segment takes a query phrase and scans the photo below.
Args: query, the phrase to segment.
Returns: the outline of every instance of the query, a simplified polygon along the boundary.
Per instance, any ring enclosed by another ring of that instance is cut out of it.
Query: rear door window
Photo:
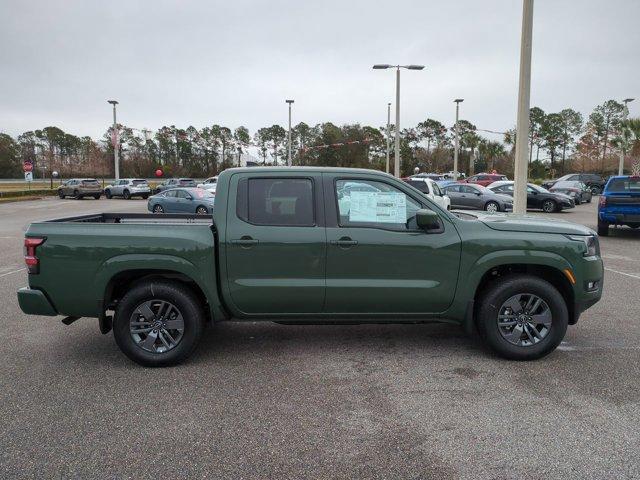
[[[271,226],[315,226],[314,194],[313,181],[308,178],[249,178],[247,184],[242,180],[238,188],[237,211],[238,217],[254,225]]]

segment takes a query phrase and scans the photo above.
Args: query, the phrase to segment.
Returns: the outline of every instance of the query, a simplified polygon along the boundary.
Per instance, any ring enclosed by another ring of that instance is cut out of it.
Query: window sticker
[[[407,218],[406,207],[406,197],[403,193],[389,192],[359,192],[353,191],[350,196],[349,222],[354,222],[377,223],[387,223],[402,224],[406,223]]]

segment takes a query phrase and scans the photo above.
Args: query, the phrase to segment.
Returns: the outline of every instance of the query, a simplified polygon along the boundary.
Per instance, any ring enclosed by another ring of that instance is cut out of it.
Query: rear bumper
[[[39,290],[31,289],[28,286],[23,288],[19,289],[17,293],[19,305],[22,311],[27,314],[36,315],[54,316],[58,315],[55,309],[43,292]]]
[[[614,224],[620,224],[624,225],[633,224],[640,224],[640,211],[632,213],[610,213],[606,211],[600,211],[598,214],[600,220],[607,223]]]

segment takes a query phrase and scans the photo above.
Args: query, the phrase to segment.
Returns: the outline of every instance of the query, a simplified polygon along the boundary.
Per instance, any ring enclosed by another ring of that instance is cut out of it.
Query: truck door
[[[415,313],[438,313],[446,310],[452,302],[456,289],[460,257],[460,238],[454,226],[441,211],[444,227],[440,233],[428,233],[418,228],[415,219],[416,210],[430,207],[427,201],[409,189],[403,189],[389,181],[364,177],[348,178],[332,174],[324,174],[327,223],[327,286],[325,312],[335,314],[367,313],[372,314]]]
[[[227,281],[227,290],[235,308],[242,314],[292,314],[321,313],[325,295],[326,237],[324,225],[324,207],[322,201],[321,173],[290,173],[270,172],[258,177],[250,173],[240,173],[232,176],[228,196],[225,242]]]

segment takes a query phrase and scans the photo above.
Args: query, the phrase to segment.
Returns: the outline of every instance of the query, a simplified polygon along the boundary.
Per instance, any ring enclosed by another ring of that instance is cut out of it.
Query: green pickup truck
[[[22,312],[37,315],[63,315],[67,325],[81,317],[97,317],[102,334],[113,330],[117,344],[128,357],[144,366],[164,366],[179,363],[193,352],[207,323],[229,320],[245,321],[266,320],[289,324],[394,323],[447,322],[462,325],[469,333],[477,331],[486,344],[501,356],[519,360],[539,359],[561,343],[568,325],[576,323],[581,313],[600,299],[603,285],[603,268],[597,235],[585,226],[537,217],[446,211],[411,186],[382,172],[355,169],[278,167],[225,170],[219,177],[213,216],[108,213],[32,223],[26,232],[25,251],[29,286],[17,291]]]

